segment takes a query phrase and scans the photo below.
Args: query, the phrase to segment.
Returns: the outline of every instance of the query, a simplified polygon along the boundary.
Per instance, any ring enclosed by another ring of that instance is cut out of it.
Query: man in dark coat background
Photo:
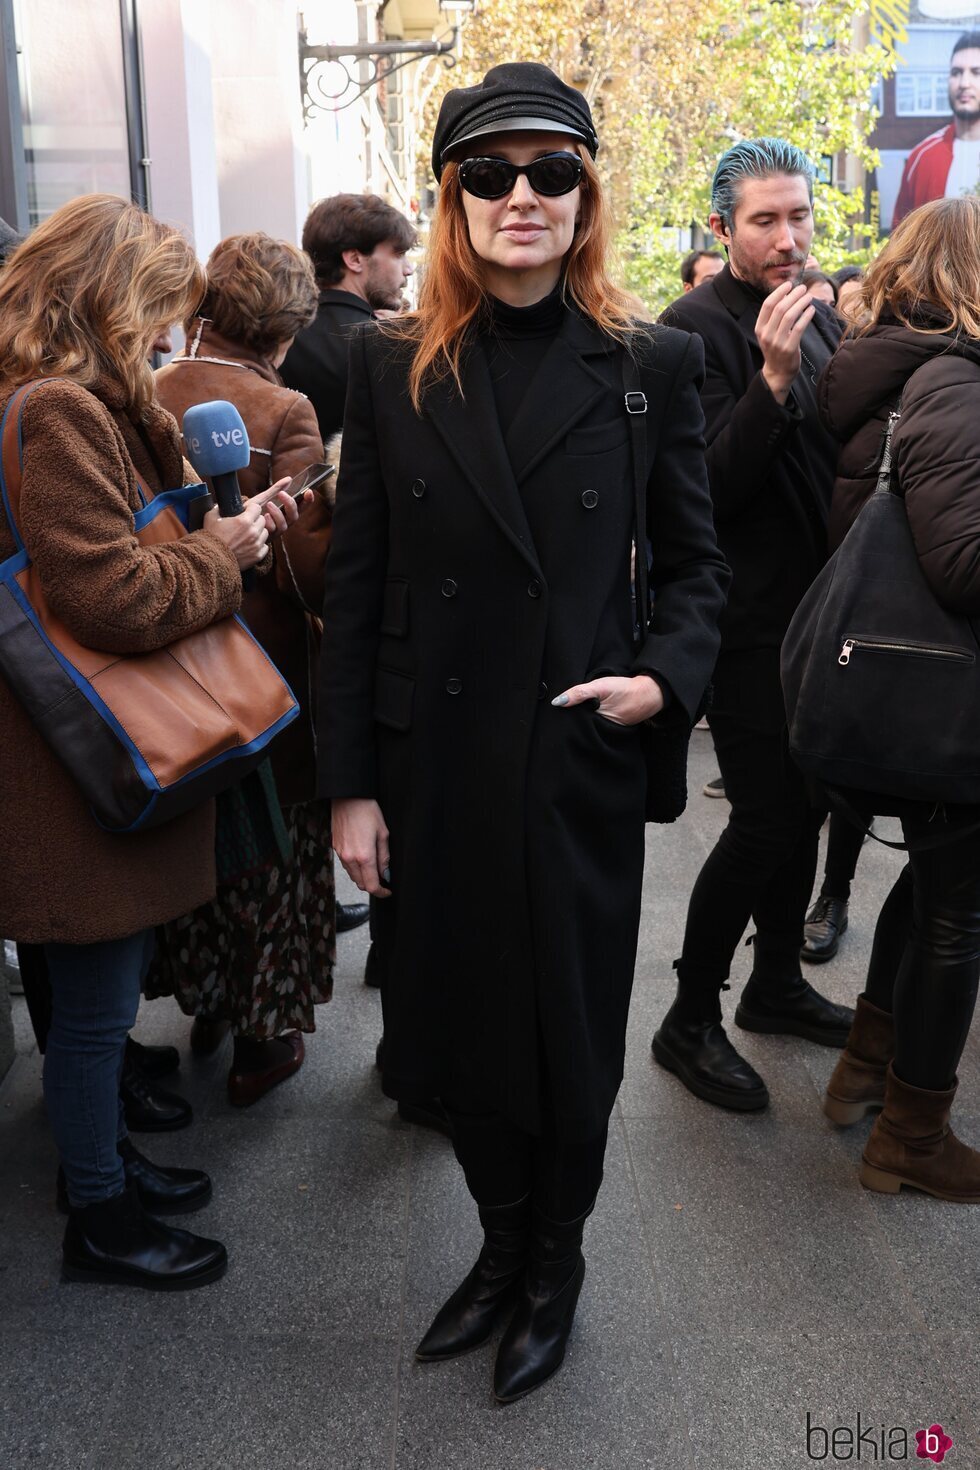
[[[320,292],[317,315],[309,327],[299,332],[281,367],[281,377],[287,386],[302,392],[312,401],[324,442],[341,430],[347,386],[349,338],[352,330],[378,313],[392,314],[400,309],[404,285],[414,270],[407,253],[416,243],[416,230],[404,216],[376,195],[339,194],[316,202],[303,226],[302,247],[312,259]]]
[[[707,372],[701,396],[706,418],[707,461],[718,539],[733,574],[709,720],[732,817],[693,887],[679,972],[678,996],[653,1039],[653,1054],[698,1097],[737,1110],[757,1110],[769,1102],[765,1083],[732,1045],[721,1024],[720,999],[736,949],[751,918],[755,923],[753,970],[736,1010],[736,1024],[753,1031],[798,1035],[827,1045],[844,1046],[853,1012],[824,1000],[803,978],[798,965],[804,919],[813,883],[821,813],[812,811],[803,779],[789,761],[779,669],[779,648],[790,618],[826,557],[826,522],[836,463],[836,445],[818,422],[816,382],[842,333],[831,308],[812,299],[800,281],[813,235],[813,166],[797,147],[776,138],[738,143],[720,159],[713,182],[710,227],[729,255],[726,268],[669,307],[663,320],[702,336]]]

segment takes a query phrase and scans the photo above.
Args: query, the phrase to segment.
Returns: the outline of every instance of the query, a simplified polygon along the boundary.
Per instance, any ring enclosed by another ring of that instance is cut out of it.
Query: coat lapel
[[[517,483],[523,481],[609,388],[609,383],[589,360],[604,357],[615,349],[615,343],[573,310],[569,310],[532,381],[527,395],[507,434],[506,450]]]
[[[484,353],[476,342],[465,351],[461,370],[463,397],[450,376],[432,385],[424,396],[423,413],[431,419],[466,478],[495,521],[514,547],[540,576],[541,570],[521,498],[498,422],[489,371]]]

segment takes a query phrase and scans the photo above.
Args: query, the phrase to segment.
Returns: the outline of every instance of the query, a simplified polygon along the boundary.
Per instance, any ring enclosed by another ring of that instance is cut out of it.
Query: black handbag
[[[688,753],[693,725],[678,702],[671,710],[641,723],[639,728],[647,769],[646,821],[663,824],[676,821],[684,812],[687,802],[687,771]],[[635,361],[628,350],[624,352],[622,368],[626,410],[630,427],[634,487],[635,559],[634,586],[636,613],[635,644],[638,651],[647,637],[651,608],[647,554],[646,509],[647,455],[646,428],[647,399],[641,388]]]
[[[892,460],[892,436],[902,408],[900,404],[889,416],[877,485],[840,546],[805,595],[790,624],[782,646],[781,670],[792,757],[803,772],[830,787],[840,786],[936,804],[980,804],[980,677],[975,620],[943,607],[929,587],[919,563]]]

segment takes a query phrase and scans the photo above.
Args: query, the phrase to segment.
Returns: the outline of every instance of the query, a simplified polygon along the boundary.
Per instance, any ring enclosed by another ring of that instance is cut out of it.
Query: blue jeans
[[[124,1168],[116,1146],[126,1135],[119,1089],[127,1036],[134,1023],[139,1005],[141,983],[153,951],[153,930],[145,930],[122,939],[86,945],[48,944],[44,946],[52,997],[52,1017],[43,1070],[44,1095],[49,1119],[65,1174],[70,1204],[79,1207],[111,1198],[125,1188]]]

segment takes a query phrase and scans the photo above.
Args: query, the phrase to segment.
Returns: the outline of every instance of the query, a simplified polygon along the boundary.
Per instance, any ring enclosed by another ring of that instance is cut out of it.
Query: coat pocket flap
[[[379,669],[376,674],[374,704],[374,717],[379,723],[397,730],[408,730],[411,725],[415,685],[414,678],[388,669]]]
[[[382,621],[379,631],[384,635],[399,637],[408,637],[408,627],[409,581],[401,579],[388,579],[385,584]]]

